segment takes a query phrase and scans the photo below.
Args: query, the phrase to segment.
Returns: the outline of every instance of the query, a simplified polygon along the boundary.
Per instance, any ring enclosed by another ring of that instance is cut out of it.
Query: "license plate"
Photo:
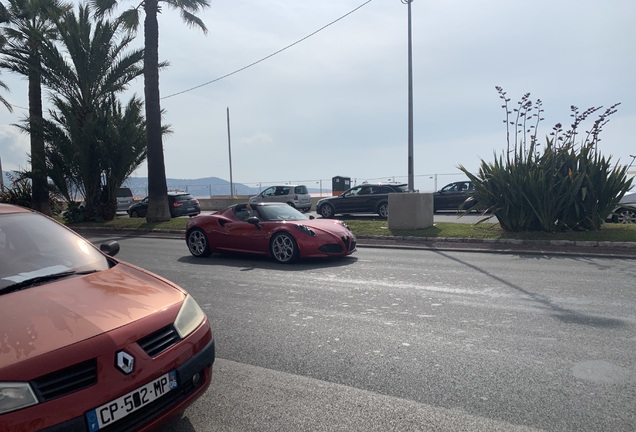
[[[142,408],[172,390],[177,388],[178,385],[175,371],[171,371],[164,375],[124,395],[86,413],[89,429],[92,432],[108,426],[132,413],[137,410]]]

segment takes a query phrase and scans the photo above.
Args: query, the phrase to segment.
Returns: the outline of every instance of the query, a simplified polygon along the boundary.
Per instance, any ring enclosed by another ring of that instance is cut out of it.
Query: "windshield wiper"
[[[74,270],[66,271],[45,275],[38,276],[26,279],[8,286],[0,289],[0,294],[5,294],[41,284],[47,282],[71,276],[78,275],[83,275],[93,273],[98,270],[90,269],[92,270],[83,271],[79,272]]]

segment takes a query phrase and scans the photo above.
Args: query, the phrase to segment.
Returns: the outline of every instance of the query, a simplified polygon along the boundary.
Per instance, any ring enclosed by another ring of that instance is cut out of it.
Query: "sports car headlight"
[[[174,325],[181,338],[185,338],[195,330],[205,319],[205,314],[194,299],[188,294],[180,310],[174,323]]]
[[[341,225],[350,231],[350,229],[348,225],[344,222],[342,221],[338,221],[340,225]]]
[[[0,415],[5,413],[37,404],[38,401],[33,391],[28,383],[11,382],[0,383]]]
[[[316,236],[316,234],[313,230],[308,227],[307,226],[298,224],[299,225],[296,225],[297,228],[304,233],[310,236]]]

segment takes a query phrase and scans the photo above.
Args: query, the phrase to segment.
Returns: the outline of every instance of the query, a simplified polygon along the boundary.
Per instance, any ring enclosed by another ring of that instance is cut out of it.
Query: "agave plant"
[[[463,166],[459,167],[475,185],[476,193],[473,208],[478,207],[497,217],[502,228],[509,231],[533,231],[598,230],[621,198],[631,188],[632,180],[627,178],[627,166],[612,165],[611,158],[603,156],[598,149],[602,129],[619,104],[614,104],[599,115],[588,132],[579,139],[579,128],[584,121],[602,108],[592,107],[580,113],[576,106],[571,107],[573,123],[565,132],[560,124],[556,124],[547,139],[545,145],[541,150],[537,138],[537,129],[542,117],[541,101],[531,102],[529,92],[524,95],[515,109],[509,109],[506,93],[499,87],[496,88],[504,102],[506,113],[507,149],[504,155],[496,156],[491,163],[482,160],[477,174],[472,173]],[[511,128],[515,134],[511,139]]]

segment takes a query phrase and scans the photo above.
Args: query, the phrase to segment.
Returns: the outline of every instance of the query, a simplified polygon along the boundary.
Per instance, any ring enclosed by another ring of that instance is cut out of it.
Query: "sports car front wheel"
[[[289,233],[278,233],[271,239],[270,248],[271,254],[274,258],[274,259],[280,263],[293,263],[298,257],[298,248],[294,238]]]
[[[210,247],[207,238],[205,234],[202,230],[198,228],[194,228],[188,233],[187,238],[187,244],[190,252],[193,256],[198,257],[208,257],[211,253]]]

